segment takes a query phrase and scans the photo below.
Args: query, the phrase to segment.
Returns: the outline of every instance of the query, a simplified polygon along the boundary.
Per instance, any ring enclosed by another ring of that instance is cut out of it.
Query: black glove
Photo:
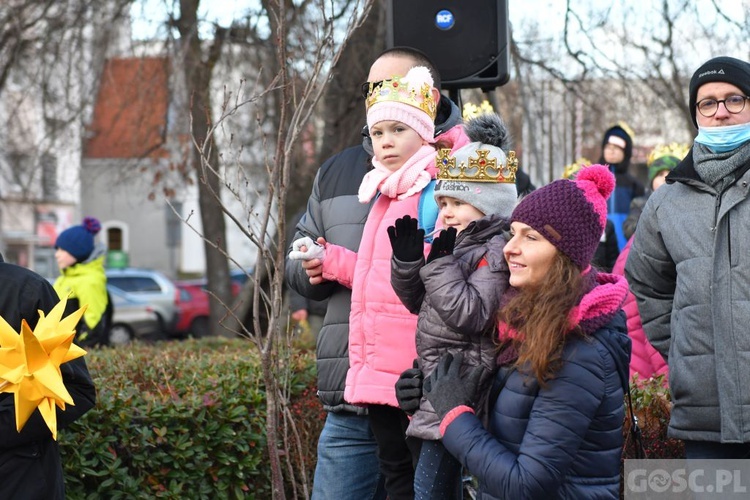
[[[415,358],[412,369],[405,370],[400,376],[395,385],[396,391],[396,397],[400,408],[409,415],[413,415],[419,408],[422,393],[423,377],[422,372],[418,367],[418,363]]]
[[[424,382],[423,390],[425,398],[430,402],[441,421],[449,411],[461,405],[469,406],[473,404],[482,370],[481,366],[470,367],[464,379],[460,374],[460,368],[463,363],[463,354],[459,353],[455,355],[448,353],[441,357],[436,368]]]
[[[425,233],[423,229],[418,229],[417,219],[411,218],[408,214],[403,217],[395,220],[395,226],[389,226],[387,229],[393,251],[393,255],[399,260],[405,262],[411,262],[416,261],[423,257],[424,245],[424,237]]]
[[[457,231],[454,227],[450,227],[446,230],[442,230],[439,235],[439,236],[434,239],[430,251],[426,260],[427,264],[438,258],[444,257],[452,254],[455,246]]]

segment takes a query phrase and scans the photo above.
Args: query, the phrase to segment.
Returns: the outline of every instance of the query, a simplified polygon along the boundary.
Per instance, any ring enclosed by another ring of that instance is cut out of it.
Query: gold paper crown
[[[677,158],[680,160],[684,159],[689,150],[688,144],[672,143],[668,145],[657,145],[650,153],[647,160],[647,167],[651,165],[656,160],[665,156],[672,156]]]
[[[584,157],[579,157],[574,162],[567,165],[564,168],[562,176],[565,179],[569,179],[573,177],[581,168],[591,165],[591,161]]]
[[[436,159],[436,165],[438,169],[437,179],[470,182],[484,182],[515,183],[518,166],[518,161],[514,151],[508,151],[505,163],[498,166],[496,158],[487,158],[491,151],[487,149],[477,148],[475,156],[468,155],[468,165],[463,160],[456,166],[456,158],[450,155],[451,149],[439,149]]]
[[[382,102],[397,102],[409,105],[420,109],[429,115],[431,119],[435,119],[437,108],[436,103],[432,95],[432,87],[427,83],[421,83],[418,89],[413,86],[404,78],[395,76],[390,79],[379,82],[374,85],[371,82],[366,102],[366,109],[370,109],[374,104]]]
[[[486,100],[485,100],[478,106],[472,103],[468,103],[464,104],[462,113],[464,121],[467,121],[471,119],[486,113],[493,113],[495,112],[491,104]]]

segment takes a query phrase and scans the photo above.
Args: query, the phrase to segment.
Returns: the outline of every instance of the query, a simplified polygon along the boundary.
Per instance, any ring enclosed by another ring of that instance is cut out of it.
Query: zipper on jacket
[[[711,229],[711,233],[715,233],[717,228],[718,223],[718,219],[721,203],[721,198],[723,194],[724,193],[717,193],[715,205],[714,218],[713,225]]]

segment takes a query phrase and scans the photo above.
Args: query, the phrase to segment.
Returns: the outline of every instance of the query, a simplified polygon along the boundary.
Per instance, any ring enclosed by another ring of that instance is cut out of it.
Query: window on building
[[[124,250],[123,239],[123,232],[122,228],[118,227],[109,227],[106,232],[106,243],[108,250]]]

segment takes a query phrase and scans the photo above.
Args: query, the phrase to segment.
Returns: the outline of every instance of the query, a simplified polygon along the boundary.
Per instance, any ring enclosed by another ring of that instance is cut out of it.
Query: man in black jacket
[[[16,429],[14,398],[11,393],[0,393],[0,499],[63,499],[65,495],[61,460],[58,445],[38,410],[33,413],[19,433]],[[22,319],[26,321],[33,330],[39,319],[39,310],[48,313],[60,300],[48,281],[28,269],[4,262],[0,254],[0,314],[13,329],[20,331]],[[95,388],[83,357],[60,365],[63,381],[76,405],[66,405],[65,412],[57,408],[57,427],[62,429],[80,417],[94,406],[96,397]]]

